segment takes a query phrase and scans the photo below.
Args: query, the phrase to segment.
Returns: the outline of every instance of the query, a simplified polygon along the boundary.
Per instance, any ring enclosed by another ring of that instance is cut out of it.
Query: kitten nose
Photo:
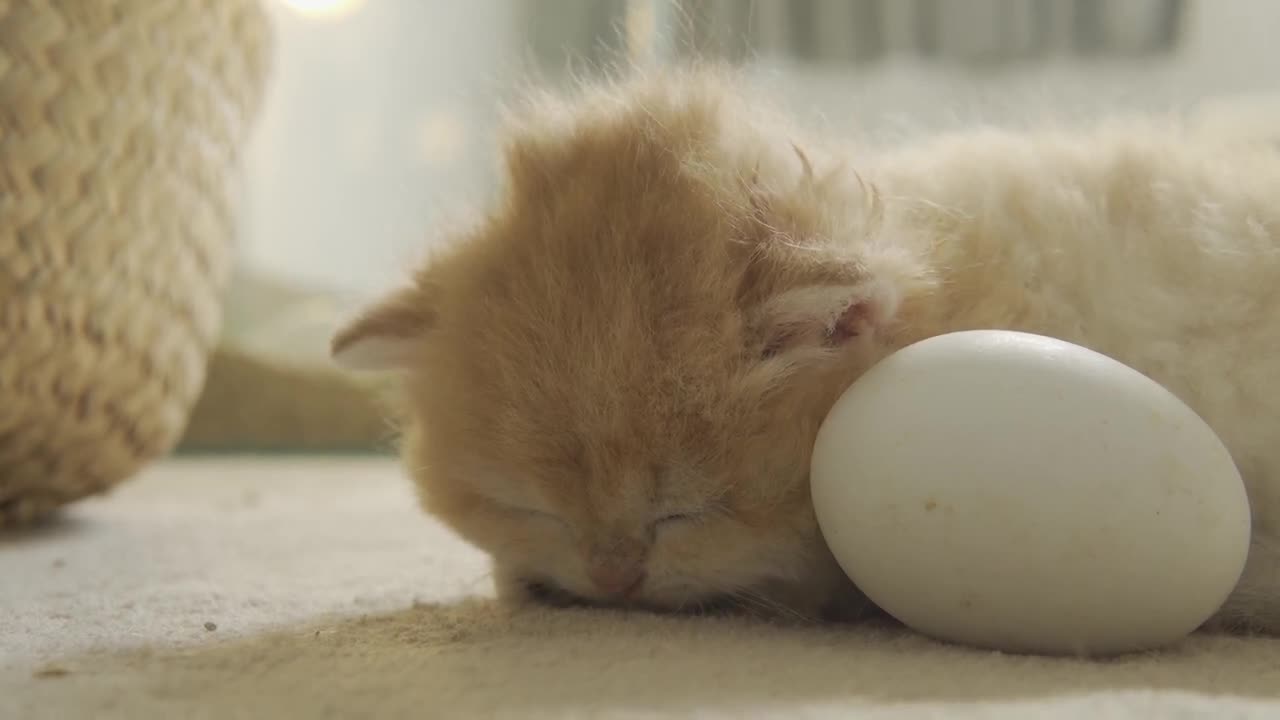
[[[643,583],[646,574],[643,566],[637,563],[601,563],[592,565],[588,570],[588,576],[594,585],[601,591],[611,596],[620,597],[629,597],[635,593]]]

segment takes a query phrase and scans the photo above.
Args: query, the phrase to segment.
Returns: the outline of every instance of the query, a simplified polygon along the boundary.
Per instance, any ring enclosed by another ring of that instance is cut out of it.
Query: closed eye
[[[703,513],[699,511],[689,511],[685,512],[671,513],[657,518],[654,522],[654,526],[698,520],[702,517]]]
[[[553,523],[564,528],[569,528],[570,526],[566,520],[559,516],[550,512],[536,509],[524,508],[519,508],[517,511],[532,519]]]
[[[681,523],[693,523],[704,522],[711,518],[728,515],[728,508],[719,499],[714,499],[702,504],[691,507],[687,506],[682,510],[668,512],[659,516],[652,521],[652,527],[656,528],[665,525],[677,525]]]
[[[545,510],[519,505],[512,503],[499,500],[495,498],[487,498],[493,503],[508,513],[523,515],[527,517],[551,521],[563,525],[567,524],[565,520],[557,515]]]

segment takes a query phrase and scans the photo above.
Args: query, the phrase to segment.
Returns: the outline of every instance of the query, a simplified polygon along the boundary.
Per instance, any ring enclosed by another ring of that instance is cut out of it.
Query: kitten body
[[[1255,540],[1245,575],[1215,625],[1280,632],[1280,317],[1280,155],[1267,123],[1128,118],[1082,130],[961,130],[893,148],[823,148],[767,112],[722,74],[703,71],[667,74],[589,89],[575,99],[531,101],[508,135],[505,194],[487,215],[438,254],[404,287],[369,309],[334,338],[335,356],[352,366],[405,371],[403,455],[427,509],[491,555],[502,595],[680,610],[725,602],[806,617],[856,615],[866,604],[834,563],[817,530],[808,494],[807,471],[815,430],[842,389],[884,355],[917,340],[958,329],[1003,328],[1047,334],[1091,347],[1142,371],[1181,397],[1223,437],[1246,479],[1255,517]]]

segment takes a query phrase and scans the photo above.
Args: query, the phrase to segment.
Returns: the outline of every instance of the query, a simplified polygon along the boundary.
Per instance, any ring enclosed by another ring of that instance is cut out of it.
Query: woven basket
[[[237,160],[262,96],[271,38],[268,20],[256,0],[0,0],[0,527],[32,520],[66,503],[112,487],[173,447],[199,394],[220,323],[220,301],[229,266],[233,228],[232,198]]]

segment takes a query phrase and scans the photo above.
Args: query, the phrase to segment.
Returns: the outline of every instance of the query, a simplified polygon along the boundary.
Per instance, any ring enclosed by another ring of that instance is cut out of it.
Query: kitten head
[[[589,91],[569,102],[532,101],[508,136],[504,195],[477,226],[440,253],[408,285],[367,310],[334,338],[334,355],[348,366],[405,371],[403,456],[427,509],[492,556],[500,592],[519,597],[669,609],[692,608],[727,601],[812,616],[835,600],[856,597],[820,539],[806,481],[818,425],[843,387],[891,347],[902,299],[920,275],[914,260],[885,239],[881,210],[873,191],[851,172],[816,170],[787,134],[714,73],[651,78]]]

